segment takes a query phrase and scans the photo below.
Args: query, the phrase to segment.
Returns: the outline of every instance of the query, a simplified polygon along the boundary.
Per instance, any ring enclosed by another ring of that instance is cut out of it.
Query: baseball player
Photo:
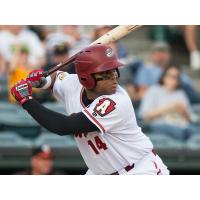
[[[52,75],[45,78],[42,70],[36,70],[30,73],[29,77],[24,82],[24,79],[11,88],[11,92],[16,99],[30,115],[48,130],[59,135],[73,134],[78,147],[85,162],[89,169],[86,174],[103,175],[139,174],[168,175],[169,171],[155,151],[151,142],[147,136],[143,133],[141,129],[137,124],[133,106],[129,97],[125,90],[118,85],[119,74],[118,67],[122,66],[112,49],[108,46],[99,44],[86,48],[78,54],[75,62],[77,74],[69,74],[65,72],[58,71]],[[55,97],[65,105],[68,116],[52,111],[44,107],[32,98],[32,87],[47,89],[51,88]]]

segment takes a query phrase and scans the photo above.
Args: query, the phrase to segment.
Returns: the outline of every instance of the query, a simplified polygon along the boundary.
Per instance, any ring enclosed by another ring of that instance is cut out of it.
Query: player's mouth
[[[112,90],[115,90],[116,91],[118,84],[119,83],[115,82],[111,84],[111,86]]]

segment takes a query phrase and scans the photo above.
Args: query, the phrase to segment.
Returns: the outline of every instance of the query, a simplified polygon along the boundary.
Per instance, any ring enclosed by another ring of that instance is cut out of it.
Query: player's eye
[[[118,74],[116,70],[114,69],[115,70],[111,70],[97,74],[94,75],[96,81],[108,80],[114,77],[114,76],[118,78]]]

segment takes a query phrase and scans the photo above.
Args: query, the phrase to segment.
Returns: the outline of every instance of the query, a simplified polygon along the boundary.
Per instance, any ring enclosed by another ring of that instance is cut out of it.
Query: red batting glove
[[[44,71],[41,69],[36,69],[38,70],[33,70],[33,71],[29,73],[28,78],[25,80],[29,81],[32,87],[39,88],[43,87],[46,83],[46,78],[44,76]]]
[[[11,93],[20,104],[22,105],[27,101],[30,99],[32,99],[32,89],[30,83],[27,81],[21,80],[21,81],[14,85],[11,89]]]

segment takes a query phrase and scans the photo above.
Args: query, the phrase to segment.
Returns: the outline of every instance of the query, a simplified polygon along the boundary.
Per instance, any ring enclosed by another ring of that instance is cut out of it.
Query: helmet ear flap
[[[87,77],[80,77],[79,79],[81,83],[85,88],[90,89],[94,88],[96,84],[96,82],[92,75],[88,75]]]

